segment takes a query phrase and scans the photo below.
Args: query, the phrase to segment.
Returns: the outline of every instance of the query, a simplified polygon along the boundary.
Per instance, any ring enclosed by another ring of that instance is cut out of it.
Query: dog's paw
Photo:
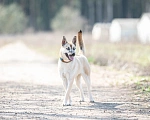
[[[94,103],[94,100],[93,100],[91,101],[90,102],[90,103]]]
[[[71,104],[63,104],[63,106],[71,106]]]
[[[84,100],[80,100],[79,102],[86,102]]]

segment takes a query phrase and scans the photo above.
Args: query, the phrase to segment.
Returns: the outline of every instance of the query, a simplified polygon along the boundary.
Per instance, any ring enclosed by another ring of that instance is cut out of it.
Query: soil
[[[79,94],[78,90],[74,85],[71,92],[72,102],[72,106],[63,106],[62,103],[64,95],[64,90],[60,79],[57,70],[57,63],[53,61],[53,59],[39,54],[31,50],[22,43],[14,43],[5,46],[0,49],[0,120],[19,119],[52,120],[56,119],[61,120],[81,119],[82,120],[90,119],[113,120],[150,120],[150,99],[145,95],[141,95],[136,92],[129,87],[124,87],[133,83],[135,81],[131,81],[132,74],[114,70],[110,68],[91,65],[92,72],[91,76],[92,88],[92,92],[95,103],[89,103],[85,84],[83,83],[83,87],[85,95],[85,102],[79,102]]]

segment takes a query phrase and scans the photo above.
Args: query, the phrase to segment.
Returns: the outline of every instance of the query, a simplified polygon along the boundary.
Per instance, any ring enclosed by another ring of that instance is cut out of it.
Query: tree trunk
[[[127,17],[128,9],[128,1],[126,0],[122,0],[122,5],[121,3],[122,7],[122,17],[125,18]]]
[[[87,0],[81,0],[81,15],[88,19],[89,18],[88,7]]]
[[[29,3],[30,7],[29,5],[30,11],[30,25],[33,26],[34,29],[37,30],[36,17],[36,4],[35,6],[36,0],[30,0],[30,5]]]
[[[95,1],[96,3],[96,22],[102,22],[103,21],[102,18],[103,17],[102,14],[103,13],[102,8],[102,0],[97,0]]]
[[[94,15],[94,1],[90,0],[88,1],[89,15],[89,24],[93,26],[95,22]]]
[[[107,0],[107,4],[106,2],[107,6],[106,4],[107,12],[107,19],[106,17],[107,21],[107,22],[111,22],[113,18],[113,0]]]
[[[49,30],[50,29],[49,26],[49,8],[48,10],[49,6],[49,0],[43,0],[45,1],[41,1],[41,16],[40,16],[42,20],[42,23],[41,24],[43,25],[41,26],[43,30]]]

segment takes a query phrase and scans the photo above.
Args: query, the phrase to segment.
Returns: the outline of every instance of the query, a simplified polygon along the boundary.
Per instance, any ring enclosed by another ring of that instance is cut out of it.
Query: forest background
[[[0,0],[0,10],[1,8],[0,15],[1,16],[0,23],[0,28],[3,28],[2,30],[0,29],[0,33],[16,33],[25,31],[28,27],[34,31],[53,31],[62,30],[66,31],[75,30],[79,29],[76,24],[80,25],[80,28],[89,31],[91,30],[95,22],[107,23],[111,22],[114,18],[140,18],[142,14],[142,13],[149,12],[150,10],[150,1],[148,0]],[[15,29],[15,26],[17,30],[12,30],[12,25]],[[12,15],[7,15],[10,14]]]

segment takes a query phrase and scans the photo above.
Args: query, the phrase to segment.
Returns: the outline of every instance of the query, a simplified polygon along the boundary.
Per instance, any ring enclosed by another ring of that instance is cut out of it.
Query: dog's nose
[[[73,53],[72,56],[75,56],[75,53]]]

